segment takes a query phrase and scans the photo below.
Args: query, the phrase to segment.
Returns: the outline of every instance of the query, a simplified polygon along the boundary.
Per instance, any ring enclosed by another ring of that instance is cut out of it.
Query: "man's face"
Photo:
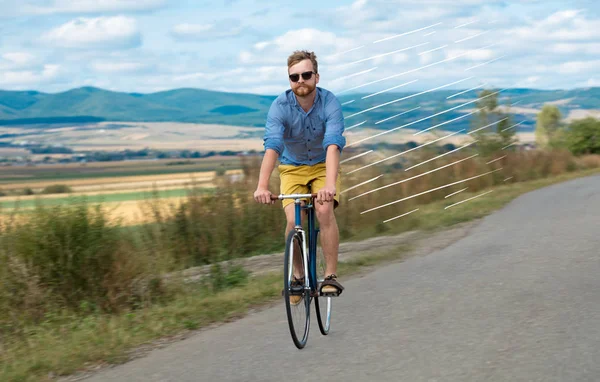
[[[291,88],[296,95],[302,97],[306,96],[312,93],[315,89],[319,81],[319,75],[313,73],[310,79],[306,80],[303,77],[301,73],[314,72],[313,65],[310,59],[306,59],[288,68],[288,75],[297,75],[299,81],[295,82],[291,80],[293,79],[289,79]]]

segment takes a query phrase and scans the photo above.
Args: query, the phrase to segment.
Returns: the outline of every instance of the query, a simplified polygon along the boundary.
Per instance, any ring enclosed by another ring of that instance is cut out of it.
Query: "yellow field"
[[[36,181],[29,181],[0,185],[0,190],[10,190],[30,188],[37,192],[47,186],[59,183],[66,185],[72,188],[74,192],[88,192],[112,190],[133,190],[143,188],[170,186],[181,186],[193,183],[200,183],[212,181],[216,174],[215,170],[207,172],[201,172],[178,174],[173,174],[142,176],[130,176],[68,180]]]
[[[68,185],[74,192],[67,194],[41,194],[22,196],[6,196],[0,198],[0,202],[28,201],[40,199],[58,199],[70,197],[100,195],[142,192],[149,192],[154,189],[161,191],[180,189],[190,186],[205,188],[214,188],[217,177],[215,171],[143,176],[128,176],[71,180],[59,182],[55,181],[33,182],[27,181],[3,185],[0,189],[21,189],[29,187],[38,190],[48,185],[60,183]],[[122,218],[125,225],[144,223],[153,219],[143,207],[145,199],[114,202],[102,202],[113,218]],[[160,203],[164,208],[171,203],[178,204],[188,196],[180,197],[164,197],[160,199]],[[229,170],[225,172],[225,176],[241,175],[243,170]],[[19,206],[20,210],[24,212],[33,207]],[[11,208],[7,207],[1,213],[10,214]],[[26,215],[18,215],[22,218],[26,218]]]
[[[105,203],[103,205],[113,219],[121,219],[122,225],[131,225],[147,223],[154,221],[154,216],[148,213],[147,209],[144,205],[144,201],[123,201],[125,202]],[[179,197],[175,198],[161,198],[160,203],[161,207],[164,208],[172,204],[178,206],[181,202],[186,200],[186,197]]]

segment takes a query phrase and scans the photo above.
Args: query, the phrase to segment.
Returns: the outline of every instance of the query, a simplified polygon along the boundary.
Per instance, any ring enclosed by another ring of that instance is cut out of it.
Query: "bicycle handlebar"
[[[285,194],[276,195],[272,195],[270,196],[271,200],[295,199],[297,199],[316,198],[318,194],[314,193],[312,194],[291,194],[283,195]]]

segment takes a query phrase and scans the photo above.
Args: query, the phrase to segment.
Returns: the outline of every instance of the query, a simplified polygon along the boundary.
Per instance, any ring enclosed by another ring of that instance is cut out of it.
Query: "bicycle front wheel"
[[[326,296],[315,297],[315,310],[320,331],[323,335],[327,335],[330,329],[332,308],[332,297]],[[317,288],[320,288],[320,283],[324,282],[326,267],[326,263],[320,240],[320,234],[318,231],[316,237],[316,264]]]
[[[284,297],[289,327],[292,338],[294,343],[298,349],[302,349],[306,344],[308,337],[310,322],[310,292],[304,288],[305,283],[294,282],[294,279],[309,279],[307,274],[305,278],[305,258],[302,253],[302,236],[298,231],[292,230],[287,236],[284,263]]]

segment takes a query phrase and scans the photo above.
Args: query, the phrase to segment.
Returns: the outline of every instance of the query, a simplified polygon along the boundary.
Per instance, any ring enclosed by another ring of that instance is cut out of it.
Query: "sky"
[[[287,58],[293,51],[303,49],[314,51],[319,62],[320,86],[337,94],[464,89],[476,87],[524,87],[540,89],[568,89],[600,86],[600,4],[595,0],[530,0],[510,1],[488,0],[388,0],[322,1],[312,0],[281,2],[237,0],[0,0],[0,90],[33,90],[54,93],[84,86],[92,86],[117,91],[148,93],[189,87],[231,92],[276,95],[288,89]]]

